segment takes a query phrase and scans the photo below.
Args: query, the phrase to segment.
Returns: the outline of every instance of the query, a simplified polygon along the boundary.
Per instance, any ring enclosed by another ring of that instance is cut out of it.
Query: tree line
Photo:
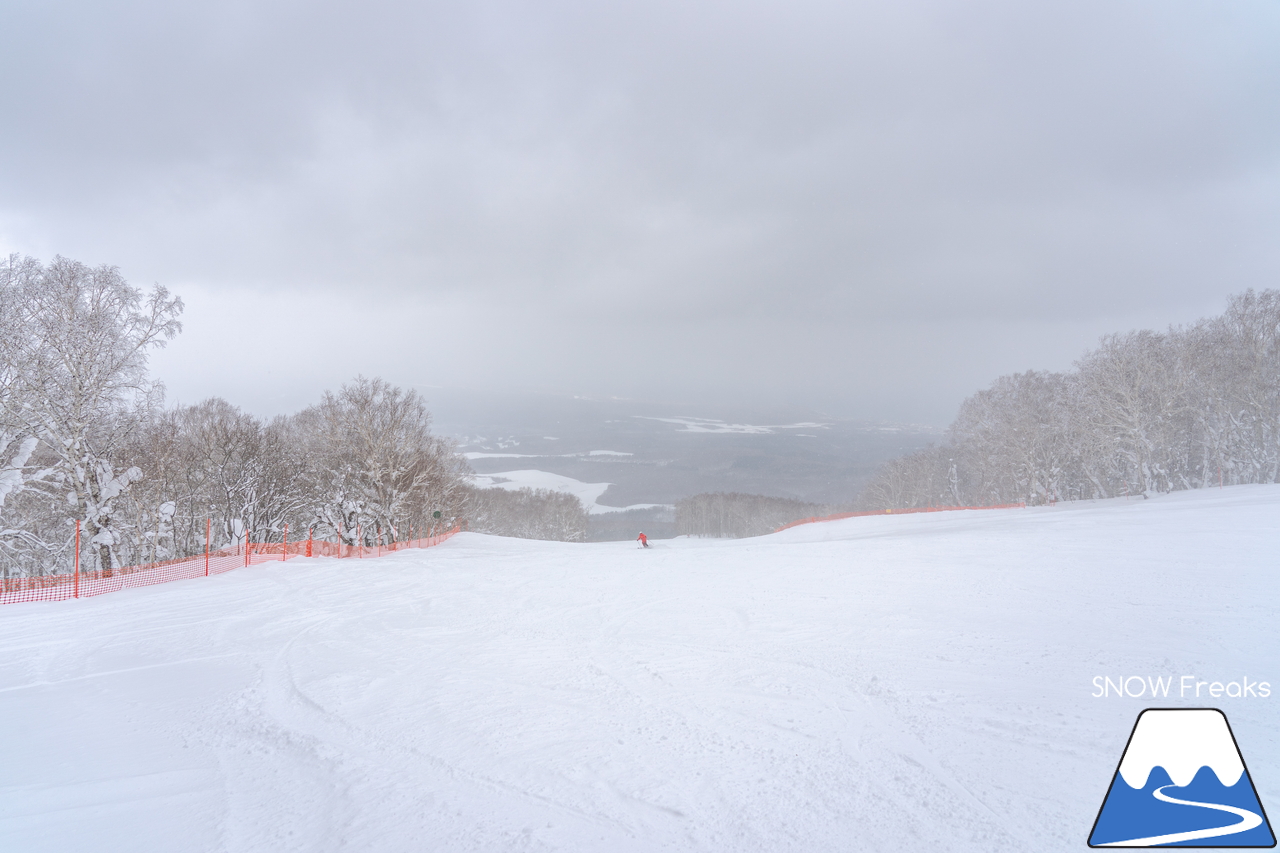
[[[1225,313],[1164,332],[1140,331],[1107,335],[1067,373],[1032,371],[1000,377],[989,387],[964,401],[944,443],[885,463],[858,499],[860,509],[1023,502],[1033,505],[1063,500],[1098,499],[1223,485],[1280,482],[1280,290],[1248,291],[1230,298]]]
[[[677,535],[723,538],[744,538],[773,532],[785,524],[804,518],[824,515],[835,510],[821,505],[793,499],[754,494],[717,492],[699,494],[677,501],[675,509]]]
[[[81,566],[89,572],[189,556],[223,546],[309,536],[368,547],[428,534],[475,516],[477,529],[508,535],[581,538],[586,512],[574,496],[501,494],[473,489],[471,468],[450,440],[431,433],[430,416],[420,396],[377,379],[358,378],[299,413],[264,421],[216,397],[195,405],[165,408],[161,386],[147,375],[147,355],[180,333],[183,303],[160,285],[143,294],[110,266],[91,267],[59,256],[49,264],[13,255],[0,264],[0,577],[66,572],[73,563],[77,521],[81,529]],[[533,519],[513,520],[521,511]]]
[[[471,491],[467,507],[468,529],[478,532],[519,538],[579,542],[586,541],[588,513],[581,500],[574,494],[544,489],[523,488],[512,490],[493,487]]]

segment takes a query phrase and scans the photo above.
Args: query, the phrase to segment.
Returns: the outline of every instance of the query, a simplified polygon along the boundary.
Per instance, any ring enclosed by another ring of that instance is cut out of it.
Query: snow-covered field
[[[667,506],[662,504],[645,503],[618,507],[603,505],[598,502],[613,483],[586,483],[567,476],[535,469],[523,469],[484,475],[474,475],[472,482],[481,488],[496,487],[513,490],[524,488],[541,489],[564,492],[577,495],[590,515]],[[603,453],[592,450],[592,454]]]
[[[571,545],[460,535],[439,548],[364,561],[297,560],[92,599],[0,607],[0,849],[18,851],[799,851],[1082,850],[1137,713],[1146,706],[1219,706],[1227,713],[1264,805],[1280,814],[1280,626],[1280,487],[1241,487],[1136,500],[1035,509],[859,518],[733,542],[675,540],[643,552],[626,543]],[[1095,675],[1269,681],[1271,698],[1093,698]]]

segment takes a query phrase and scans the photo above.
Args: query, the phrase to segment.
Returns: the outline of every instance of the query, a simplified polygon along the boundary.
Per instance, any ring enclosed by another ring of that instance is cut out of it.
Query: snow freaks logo
[[[1274,847],[1277,843],[1225,716],[1219,709],[1146,709],[1139,715],[1088,840],[1089,847]]]

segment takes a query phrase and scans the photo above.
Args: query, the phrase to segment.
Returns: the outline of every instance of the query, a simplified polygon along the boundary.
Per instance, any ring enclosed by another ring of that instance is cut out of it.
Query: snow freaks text
[[[1256,681],[1246,677],[1229,681],[1205,680],[1193,675],[1155,677],[1138,675],[1113,677],[1100,675],[1093,678],[1092,698],[1181,698],[1185,699],[1224,698],[1240,699],[1255,698],[1270,698],[1271,687],[1268,681]]]

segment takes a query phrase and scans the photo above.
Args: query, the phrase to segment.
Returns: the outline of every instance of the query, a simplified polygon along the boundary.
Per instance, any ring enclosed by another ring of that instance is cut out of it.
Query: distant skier
[[[639,533],[638,540],[643,548],[648,548],[650,547],[646,536],[643,532]]]

